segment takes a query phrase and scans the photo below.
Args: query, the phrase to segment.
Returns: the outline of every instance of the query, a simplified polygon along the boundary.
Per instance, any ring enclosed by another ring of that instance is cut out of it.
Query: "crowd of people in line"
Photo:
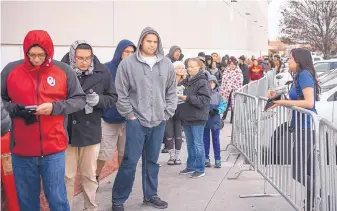
[[[30,31],[23,41],[24,59],[8,63],[1,73],[1,83],[2,117],[6,115],[7,121],[2,121],[2,135],[10,132],[12,170],[14,175],[19,207],[21,211],[40,211],[40,200],[41,182],[51,211],[66,211],[71,209],[76,174],[79,169],[84,201],[84,210],[99,210],[96,201],[96,192],[98,188],[99,176],[106,161],[112,159],[115,147],[118,152],[119,169],[112,190],[112,211],[123,211],[125,202],[132,191],[138,160],[142,158],[143,203],[158,208],[167,208],[169,204],[157,196],[159,165],[157,161],[164,141],[165,145],[164,151],[169,153],[168,165],[178,165],[182,163],[179,156],[183,141],[183,132],[186,138],[188,157],[186,167],[179,174],[195,178],[205,177],[205,167],[211,167],[210,152],[210,142],[213,142],[214,158],[214,168],[221,168],[220,147],[220,128],[230,109],[232,113],[230,121],[233,122],[233,112],[235,108],[233,93],[247,83],[259,79],[272,68],[281,68],[279,57],[262,59],[228,56],[221,57],[216,53],[208,55],[202,52],[195,58],[183,59],[182,49],[177,46],[171,47],[169,54],[165,56],[160,35],[154,29],[147,27],[142,32],[137,46],[128,40],[121,40],[117,46],[112,60],[104,64],[95,56],[93,47],[84,40],[78,40],[72,43],[69,52],[59,61],[53,60],[54,48],[52,40],[46,31],[38,30]]]

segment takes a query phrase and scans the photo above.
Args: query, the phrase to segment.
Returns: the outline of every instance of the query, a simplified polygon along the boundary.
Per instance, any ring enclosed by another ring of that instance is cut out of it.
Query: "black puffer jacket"
[[[178,84],[185,86],[184,95],[188,97],[185,103],[179,104],[176,113],[177,117],[181,120],[183,125],[198,125],[205,124],[208,119],[210,99],[211,99],[211,90],[210,86],[208,82],[207,74],[201,71],[194,77],[185,79],[182,83]]]
[[[1,98],[0,97],[1,105],[1,136],[2,136],[8,132],[10,130],[11,126],[11,119],[8,112],[6,110],[4,106]]]

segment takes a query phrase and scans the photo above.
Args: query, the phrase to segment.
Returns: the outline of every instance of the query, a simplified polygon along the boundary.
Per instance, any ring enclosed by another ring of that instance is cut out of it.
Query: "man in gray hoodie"
[[[168,204],[157,196],[159,166],[157,163],[164,134],[165,126],[165,122],[174,115],[177,104],[175,73],[173,65],[168,58],[164,57],[164,53],[160,37],[158,33],[153,29],[148,27],[142,31],[137,48],[136,52],[122,61],[118,68],[115,82],[118,95],[117,109],[119,113],[127,119],[126,124],[126,144],[123,160],[116,177],[112,192],[112,211],[124,211],[123,205],[131,193],[135,177],[136,166],[140,157],[142,156],[142,172],[143,194],[144,196],[143,203],[161,209],[167,208]]]
[[[176,61],[182,61],[182,60],[184,56],[182,53],[182,51],[180,47],[178,46],[172,46],[170,49],[168,54],[167,55],[167,56],[173,64]]]

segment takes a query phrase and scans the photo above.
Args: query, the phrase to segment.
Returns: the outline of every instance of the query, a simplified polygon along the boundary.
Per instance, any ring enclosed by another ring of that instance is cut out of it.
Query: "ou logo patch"
[[[54,78],[50,76],[47,78],[47,83],[51,86],[55,86],[56,82]]]

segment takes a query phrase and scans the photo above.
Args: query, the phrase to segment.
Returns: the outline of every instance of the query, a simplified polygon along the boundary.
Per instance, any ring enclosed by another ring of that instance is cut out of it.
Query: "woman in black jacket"
[[[182,121],[182,123],[186,137],[188,154],[187,165],[186,169],[180,172],[180,174],[191,174],[190,178],[197,178],[205,176],[205,153],[203,141],[203,133],[205,124],[208,119],[211,89],[208,83],[207,73],[206,75],[203,71],[203,63],[198,59],[194,58],[188,60],[188,78],[181,83],[185,88],[183,95],[178,97],[186,102],[178,105],[177,114],[178,118]]]

